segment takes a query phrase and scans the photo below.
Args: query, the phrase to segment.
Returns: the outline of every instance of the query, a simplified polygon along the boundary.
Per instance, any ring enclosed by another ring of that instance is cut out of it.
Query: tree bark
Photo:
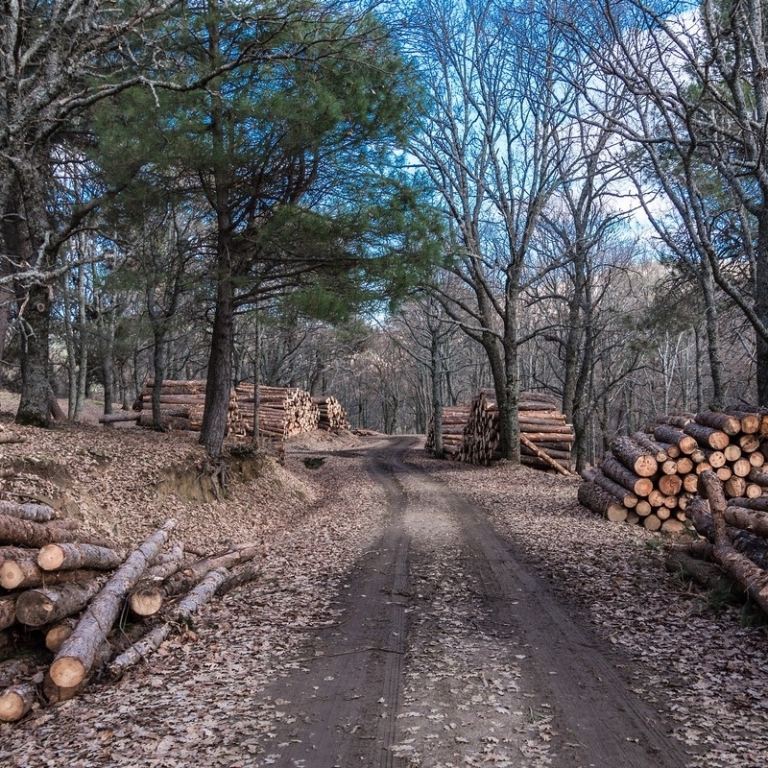
[[[40,627],[76,613],[83,609],[93,597],[97,595],[105,581],[90,579],[84,582],[76,583],[62,584],[54,586],[29,589],[20,594],[16,604],[17,621],[28,626]]]
[[[37,563],[44,571],[71,570],[86,568],[91,568],[99,570],[110,570],[118,567],[122,561],[123,555],[116,550],[82,543],[57,543],[47,545],[42,548],[37,556]]]

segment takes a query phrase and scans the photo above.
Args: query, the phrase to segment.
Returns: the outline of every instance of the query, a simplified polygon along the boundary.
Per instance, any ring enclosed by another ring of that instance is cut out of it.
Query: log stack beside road
[[[320,418],[320,411],[309,393],[303,389],[259,386],[259,432],[264,436],[284,439],[317,429]],[[253,434],[254,409],[254,385],[240,384],[234,391],[244,427],[247,434]]]
[[[328,431],[340,429],[349,429],[350,425],[345,410],[339,401],[334,396],[312,397],[312,401],[318,409],[318,428],[324,430]]]
[[[614,438],[598,469],[590,469],[582,473],[585,482],[579,496],[580,502],[589,509],[613,520],[623,519],[641,524],[649,530],[681,531],[688,516],[687,508],[701,489],[701,475],[710,469],[723,484],[724,492],[729,499],[759,499],[768,494],[768,467],[764,467],[768,453],[763,444],[768,437],[768,414],[730,409],[723,412],[704,411],[697,414],[674,414],[657,418],[645,431]],[[623,514],[605,502],[604,493],[611,495],[611,503],[618,503],[624,510]]]
[[[53,703],[73,697],[91,677],[110,663],[112,674],[121,674],[135,662],[142,660],[179,625],[179,619],[189,615],[212,596],[259,575],[252,562],[261,552],[260,545],[241,545],[205,559],[189,562],[180,543],[170,546],[175,524],[171,519],[150,534],[138,547],[126,554],[104,541],[90,539],[46,505],[1,502],[0,513],[0,634],[5,648],[48,648],[48,659],[37,656],[37,670],[29,679],[28,668],[13,673],[13,660],[0,662],[0,722],[11,722],[22,718],[36,702]],[[130,614],[134,621],[113,631],[117,618]],[[140,643],[141,653],[135,651],[134,641]]]
[[[519,406],[519,419],[521,439],[521,462],[526,465],[547,470],[569,472],[574,433],[572,425],[567,423],[565,415],[558,410],[556,399],[551,395],[535,392],[521,392]],[[486,465],[501,458],[500,448],[499,413],[494,391],[482,390],[469,405],[443,408],[442,433],[446,456],[461,461]],[[427,435],[426,450],[434,451],[434,430],[430,424]]]

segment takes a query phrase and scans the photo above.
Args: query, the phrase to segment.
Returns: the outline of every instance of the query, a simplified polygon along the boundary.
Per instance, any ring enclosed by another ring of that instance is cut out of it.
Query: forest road
[[[688,760],[680,744],[668,735],[663,718],[630,691],[624,672],[630,662],[607,650],[575,612],[559,602],[550,587],[515,556],[514,543],[505,541],[491,528],[485,513],[419,468],[407,463],[405,453],[418,444],[414,438],[373,439],[366,457],[371,476],[386,491],[387,524],[376,546],[364,555],[348,575],[333,603],[342,616],[335,626],[318,628],[309,633],[298,671],[278,680],[265,692],[286,715],[272,735],[269,751],[257,764],[311,768],[390,768],[484,765],[536,768],[683,768]]]

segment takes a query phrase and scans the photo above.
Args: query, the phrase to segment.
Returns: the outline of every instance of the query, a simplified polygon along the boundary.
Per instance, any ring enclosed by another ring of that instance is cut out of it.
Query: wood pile
[[[725,496],[731,499],[759,499],[768,494],[768,466],[764,466],[768,452],[763,444],[768,435],[768,414],[731,409],[724,412],[707,411],[696,414],[675,414],[658,418],[646,431],[614,438],[598,469],[589,469],[581,474],[585,481],[579,491],[579,501],[586,507],[610,520],[642,524],[648,530],[681,531],[688,516],[688,507],[701,489],[701,475],[711,470],[723,484]]]
[[[78,532],[75,525],[44,505],[0,502],[0,649],[9,649],[16,655],[27,648],[31,659],[43,645],[48,649],[38,665],[17,665],[17,659],[0,661],[0,722],[18,721],[37,703],[54,703],[71,698],[98,673],[106,669],[115,677],[147,657],[169,634],[210,598],[259,575],[252,561],[262,551],[259,545],[242,545],[205,559],[189,562],[180,543],[170,542],[176,522],[169,520],[126,556],[108,542],[95,540]],[[130,613],[133,622],[114,630],[117,619]]]
[[[692,523],[703,539],[679,545],[670,551],[667,565],[668,570],[690,578],[708,587],[722,587],[722,572],[726,573],[738,586],[742,596],[747,596],[768,615],[768,496],[752,499],[744,497],[727,498],[725,484],[717,476],[716,471],[709,469],[700,474],[701,495],[692,500],[689,509]],[[716,564],[707,568],[701,567],[709,563]]]
[[[175,380],[164,380],[162,384],[160,398],[162,422],[164,426],[180,430],[200,431],[202,425],[206,393],[206,380],[179,381]],[[149,380],[143,389],[140,398],[141,409],[138,415],[138,423],[144,427],[153,427],[152,402],[154,380]],[[226,435],[244,436],[245,430],[235,394],[233,391],[229,398]],[[113,416],[125,416],[122,414],[113,414]],[[108,417],[105,419],[122,420]]]
[[[471,404],[458,404],[454,406],[443,406],[442,411],[442,438],[445,458],[455,459],[460,452],[464,437],[464,430],[469,420],[471,408]],[[434,453],[435,445],[433,414],[428,421],[425,449],[430,453]]]
[[[318,428],[327,431],[339,429],[349,429],[351,426],[347,419],[346,411],[338,400],[332,396],[312,398],[312,402],[317,406],[319,419],[318,424]]]
[[[309,393],[299,388],[290,388],[259,386],[259,431],[263,436],[284,439],[317,429],[321,412]],[[254,385],[241,384],[234,390],[243,425],[247,434],[253,435],[254,407]]]
[[[553,469],[569,473],[574,434],[572,425],[566,423],[566,417],[557,408],[557,401],[553,396],[536,392],[521,392],[519,406],[519,420],[521,439],[521,462],[526,465],[547,470]],[[499,414],[495,394],[489,390],[483,390],[472,401],[469,418],[464,430],[463,439],[457,459],[476,464],[487,464],[500,458]]]

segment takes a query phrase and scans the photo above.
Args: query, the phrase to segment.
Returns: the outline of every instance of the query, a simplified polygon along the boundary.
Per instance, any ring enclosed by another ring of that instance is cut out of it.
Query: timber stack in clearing
[[[5,648],[17,653],[25,647],[47,647],[48,657],[41,666],[0,664],[0,722],[13,722],[24,716],[36,702],[53,703],[72,698],[93,676],[106,670],[115,677],[144,659],[209,599],[259,575],[253,559],[261,555],[261,545],[243,544],[203,559],[190,560],[181,543],[171,541],[176,522],[171,519],[150,534],[137,548],[127,554],[116,550],[109,542],[93,540],[78,532],[71,520],[61,519],[56,511],[45,505],[2,502],[0,508],[0,655]],[[113,630],[120,616],[133,616],[130,622]]]
[[[552,395],[536,392],[522,392],[520,396],[519,411],[522,463],[532,467],[569,473],[574,434],[572,425],[567,423],[565,415],[558,410],[556,400]],[[499,414],[495,394],[492,390],[482,390],[469,405],[443,408],[442,433],[446,456],[456,460],[485,465],[502,457],[500,451]],[[429,451],[434,451],[434,426],[430,423],[425,447]]]
[[[265,436],[284,439],[317,429],[319,424],[319,409],[312,401],[311,395],[303,389],[259,386],[259,433]],[[254,421],[254,386],[243,384],[234,389],[243,424],[247,434],[253,435]]]
[[[327,430],[350,428],[345,410],[334,396],[314,398],[307,392],[299,388],[259,386],[259,432],[262,436],[284,439],[320,428]],[[206,383],[203,379],[186,381],[166,380],[162,382],[160,395],[161,417],[163,425],[172,429],[196,431],[201,430],[205,405]],[[254,420],[254,385],[241,384],[231,391],[228,405],[227,436],[242,438],[253,434]],[[149,428],[153,427],[152,404],[154,381],[150,380],[143,389],[135,411],[129,412],[124,411],[102,416],[99,421],[108,424],[123,421],[135,421],[141,426]]]
[[[701,490],[701,475],[711,470],[723,485],[725,496],[730,499],[761,499],[768,495],[768,467],[764,467],[768,453],[768,413],[734,408],[720,412],[706,411],[696,414],[673,414],[656,419],[645,431],[614,438],[598,469],[585,470],[582,475],[585,481],[579,489],[579,500],[582,505],[612,521],[625,521],[642,524],[646,529],[679,532],[688,518],[690,504]]]

